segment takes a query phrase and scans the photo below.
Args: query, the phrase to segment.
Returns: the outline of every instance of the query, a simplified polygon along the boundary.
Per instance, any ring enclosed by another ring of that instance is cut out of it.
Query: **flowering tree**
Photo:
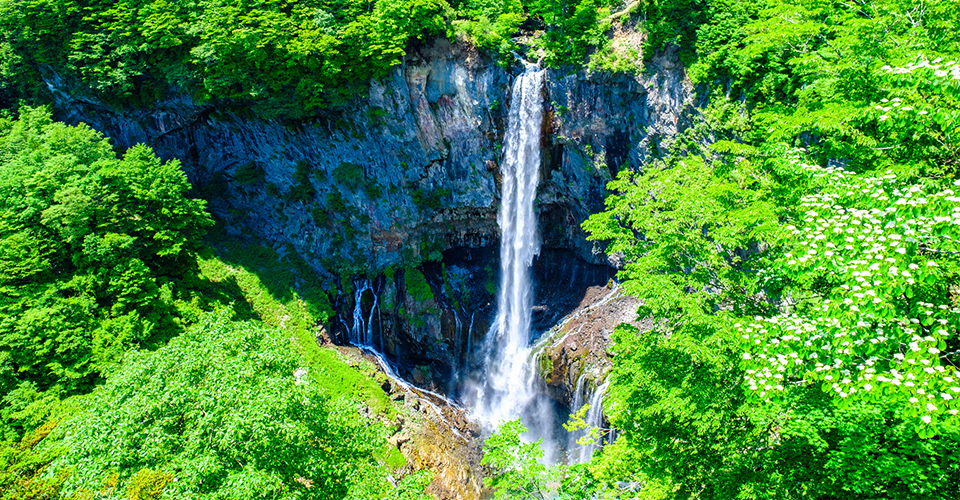
[[[824,390],[841,398],[892,399],[908,406],[906,414],[930,425],[938,419],[950,424],[959,423],[960,376],[954,363],[960,347],[957,342],[960,311],[956,303],[957,290],[947,278],[949,263],[960,251],[960,199],[953,190],[930,180],[905,187],[894,174],[858,176],[840,169],[804,165],[797,159],[792,160],[818,183],[820,188],[802,198],[803,220],[785,228],[784,252],[768,273],[768,280],[791,280],[802,286],[785,301],[781,314],[736,326],[752,347],[743,354],[749,388],[763,398],[801,380],[821,382]],[[933,427],[924,424],[920,435],[931,435]]]
[[[786,165],[806,177],[807,193],[801,199],[794,225],[787,225],[777,238],[783,251],[766,272],[767,283],[789,283],[780,314],[737,325],[740,334],[750,343],[743,355],[747,386],[763,399],[793,383],[818,382],[841,402],[858,399],[883,400],[906,407],[905,417],[917,419],[922,437],[936,434],[937,423],[955,425],[958,420],[960,389],[955,359],[958,352],[957,329],[960,324],[955,275],[960,231],[960,199],[953,190],[960,181],[948,182],[942,176],[956,169],[960,114],[960,64],[921,58],[903,67],[883,67],[881,76],[890,94],[864,111],[862,126],[873,129],[879,148],[888,152],[886,163],[893,168],[882,173],[855,174],[843,169],[806,165],[798,151],[787,155]]]

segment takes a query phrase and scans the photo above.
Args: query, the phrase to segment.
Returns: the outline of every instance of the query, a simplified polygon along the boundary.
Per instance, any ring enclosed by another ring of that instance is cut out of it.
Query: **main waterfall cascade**
[[[543,438],[548,445],[547,454],[551,454],[552,433],[555,426],[552,404],[543,392],[538,390],[536,367],[531,355],[532,289],[529,270],[540,248],[534,204],[539,179],[541,130],[543,101],[542,94],[544,70],[529,66],[517,79],[513,86],[506,131],[504,156],[501,163],[502,185],[501,205],[498,214],[498,223],[501,229],[500,282],[497,305],[497,316],[487,337],[483,352],[485,369],[475,383],[475,398],[471,404],[474,415],[489,428],[501,422],[522,417],[533,439]]]
[[[563,459],[561,452],[565,448],[568,462],[585,462],[601,444],[582,446],[575,441],[586,432],[569,435],[559,432],[558,406],[548,396],[538,373],[538,356],[542,354],[545,342],[554,340],[546,334],[537,345],[533,345],[532,318],[534,289],[531,278],[531,268],[540,251],[537,216],[534,206],[539,180],[544,75],[545,70],[529,64],[527,68],[514,82],[504,141],[504,155],[501,163],[502,185],[501,203],[497,219],[501,230],[500,249],[500,280],[495,318],[486,336],[474,352],[474,322],[476,311],[453,309],[452,372],[449,382],[452,395],[463,403],[473,417],[488,431],[505,421],[521,418],[528,431],[524,438],[532,441],[543,439],[545,459],[550,462]],[[383,324],[380,308],[381,281],[362,279],[355,281],[352,322],[349,326],[342,315],[340,320],[350,342],[374,356],[388,377],[405,387],[412,387],[397,376],[395,366],[384,355]],[[577,379],[571,414],[588,402],[591,406],[585,419],[591,427],[603,425],[602,402],[607,386],[606,381],[590,393],[585,386],[585,375]],[[420,392],[460,407],[439,394],[417,387]],[[615,289],[593,307],[603,305],[619,292]],[[577,276],[575,266],[569,281],[572,286]],[[372,302],[363,300],[365,292],[372,294]],[[468,359],[464,363],[459,356],[464,352]],[[433,409],[443,419],[442,411]],[[550,332],[558,331],[559,323]]]

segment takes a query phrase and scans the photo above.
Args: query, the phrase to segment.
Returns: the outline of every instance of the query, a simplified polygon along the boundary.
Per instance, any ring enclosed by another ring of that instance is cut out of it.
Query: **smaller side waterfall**
[[[587,424],[587,429],[572,433],[569,437],[568,451],[569,450],[568,458],[571,462],[580,463],[585,463],[589,461],[596,450],[613,441],[614,437],[612,430],[608,436],[604,436],[603,429],[604,420],[603,409],[603,402],[605,394],[609,386],[609,379],[605,381],[593,391],[589,398],[586,398],[584,383],[585,375],[581,374],[577,381],[573,403],[571,410],[576,412],[583,408],[584,403],[590,404],[584,419]],[[584,445],[577,444],[577,440],[589,434],[589,431],[594,428],[601,428],[601,434],[596,443]]]
[[[586,372],[581,372],[580,376],[577,379],[575,386],[573,397],[573,403],[571,407],[572,411],[578,411],[583,406],[584,402],[584,392],[586,376]]]
[[[354,303],[352,318],[352,326],[348,329],[349,333],[349,342],[356,345],[374,348],[374,314],[376,313],[379,322],[378,326],[380,330],[380,351],[383,352],[382,323],[382,319],[380,313],[378,290],[374,289],[373,285],[370,280],[364,279],[355,282]],[[373,297],[373,302],[366,317],[364,317],[362,300],[365,292],[370,291]]]
[[[469,356],[472,351],[472,340],[474,321],[476,313],[474,310],[471,314],[468,330],[467,340],[466,355],[469,359]]]

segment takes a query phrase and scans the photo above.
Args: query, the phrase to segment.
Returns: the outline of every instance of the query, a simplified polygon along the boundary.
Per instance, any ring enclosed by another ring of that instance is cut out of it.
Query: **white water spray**
[[[596,389],[590,399],[588,409],[584,419],[587,424],[586,432],[578,433],[580,435],[585,435],[591,429],[595,427],[601,428],[601,435],[596,443],[571,447],[571,456],[579,463],[585,463],[589,461],[596,450],[602,447],[604,443],[603,426],[603,400],[606,392],[609,386],[609,379],[607,379]],[[582,395],[580,405],[575,407],[575,410],[579,410],[583,406]],[[613,439],[608,439],[610,443]]]
[[[530,331],[532,319],[532,289],[530,279],[530,267],[539,250],[539,238],[534,203],[539,176],[542,111],[542,90],[544,71],[536,67],[529,67],[514,83],[505,139],[504,157],[501,165],[502,183],[502,199],[497,221],[501,229],[501,272],[497,316],[487,338],[485,371],[478,385],[474,413],[490,428],[504,421],[522,417],[533,439],[545,438],[549,455],[553,422],[552,407],[536,385],[536,369],[530,346]]]

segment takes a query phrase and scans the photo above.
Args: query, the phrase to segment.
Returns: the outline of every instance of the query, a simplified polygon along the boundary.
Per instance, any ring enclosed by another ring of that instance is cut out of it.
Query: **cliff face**
[[[436,252],[459,247],[483,247],[497,241],[498,169],[512,78],[520,68],[502,69],[471,48],[442,40],[413,52],[387,78],[372,84],[368,98],[356,100],[352,108],[324,114],[313,120],[293,123],[260,119],[179,98],[166,100],[149,109],[116,110],[89,99],[78,98],[56,79],[47,83],[57,97],[57,114],[67,122],[85,122],[108,134],[121,149],[143,141],[164,158],[179,158],[190,179],[211,201],[210,208],[234,232],[256,236],[279,246],[289,245],[323,275],[346,268],[375,270],[429,259]],[[602,207],[606,184],[624,164],[636,167],[683,125],[684,107],[691,93],[672,54],[655,59],[650,74],[636,77],[550,71],[544,91],[546,114],[539,210],[545,247],[566,247],[592,263],[605,261],[592,243],[585,242],[578,223]]]
[[[332,337],[379,347],[409,380],[444,391],[456,385],[456,374],[468,371],[473,347],[479,345],[493,319],[497,278],[499,166],[511,84],[520,67],[505,69],[492,63],[472,47],[441,40],[412,51],[388,77],[372,83],[368,97],[356,100],[350,108],[326,112],[309,121],[264,120],[238,110],[197,104],[185,97],[169,99],[147,109],[116,109],[83,97],[55,78],[46,83],[55,96],[57,117],[68,122],[85,122],[110,136],[121,150],[142,141],[166,159],[177,158],[214,213],[234,234],[251,236],[301,256],[341,294],[335,300],[339,316],[328,327]],[[571,309],[589,286],[604,285],[617,264],[603,253],[601,245],[587,241],[579,223],[603,208],[607,184],[622,168],[638,168],[689,122],[691,90],[675,54],[669,52],[656,56],[643,75],[617,75],[549,70],[545,83],[541,178],[537,202],[544,252],[535,267],[535,280],[539,285],[536,327],[543,332]],[[403,268],[418,265],[431,292],[411,295]],[[364,275],[371,281],[341,278]]]

